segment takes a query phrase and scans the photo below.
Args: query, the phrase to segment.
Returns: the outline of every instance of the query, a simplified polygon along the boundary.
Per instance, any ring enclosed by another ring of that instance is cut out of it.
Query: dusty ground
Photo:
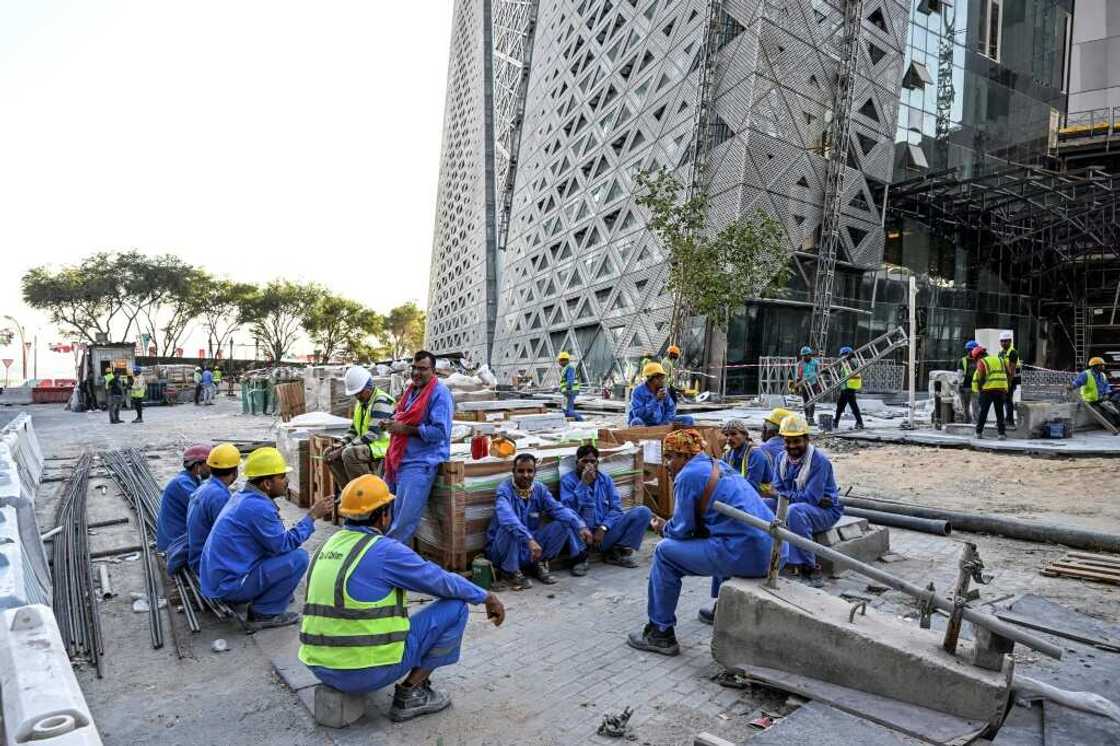
[[[79,679],[106,744],[347,743],[424,744],[554,744],[619,743],[593,735],[602,713],[634,706],[633,741],[640,744],[687,744],[702,729],[743,743],[760,708],[779,709],[785,697],[722,688],[709,679],[718,669],[709,652],[710,630],[695,619],[696,608],[709,602],[706,579],[687,579],[678,612],[683,655],[673,659],[635,653],[625,646],[625,634],[644,623],[648,559],[635,571],[594,564],[591,576],[577,580],[562,574],[558,586],[507,595],[508,623],[498,631],[472,613],[460,664],[437,674],[436,679],[453,691],[455,706],[439,715],[396,726],[384,717],[391,696],[384,691],[372,696],[366,720],[343,732],[318,728],[295,695],[272,674],[270,658],[296,649],[296,630],[289,628],[246,637],[234,627],[205,617],[201,634],[186,635],[190,656],[179,660],[170,638],[162,650],[151,649],[146,615],[132,613],[129,593],[144,588],[139,562],[124,561],[110,565],[116,597],[101,605],[106,647],[106,676],[100,680],[87,668],[79,668]],[[975,508],[1109,531],[1120,531],[1115,474],[1120,461],[1043,459],[910,447],[823,444],[834,460],[843,490],[957,508]],[[43,531],[52,526],[56,495],[73,459],[84,449],[145,448],[157,480],[165,480],[177,470],[180,449],[195,440],[268,439],[273,418],[242,416],[236,403],[224,400],[212,408],[184,406],[148,410],[145,424],[109,426],[105,414],[72,414],[50,406],[30,406],[49,469],[38,509]],[[994,581],[982,590],[985,601],[1030,591],[1108,620],[1120,617],[1120,589],[1037,574],[1042,564],[1064,552],[1058,547],[960,533],[946,538],[892,529],[892,548],[907,559],[883,567],[919,584],[933,580],[940,590],[951,586],[962,539],[975,541]],[[91,480],[90,521],[131,515],[113,482],[96,470]],[[90,542],[93,550],[136,544],[135,522],[99,530]],[[914,614],[911,600],[891,591],[873,603],[899,614]],[[832,582],[830,590],[863,590],[867,583],[854,576]],[[230,653],[212,653],[209,644],[218,637],[228,640]],[[331,529],[322,525],[309,542],[311,550],[328,537]],[[303,511],[282,502],[285,518],[293,522]],[[19,410],[3,408],[0,421]]]

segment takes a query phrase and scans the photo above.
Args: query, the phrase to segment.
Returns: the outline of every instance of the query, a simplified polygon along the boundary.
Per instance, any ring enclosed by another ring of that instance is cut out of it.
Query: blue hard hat
[[[844,346],[840,348],[838,355],[844,355],[849,354],[854,352],[853,348],[849,346]]]
[[[140,373],[141,371],[141,367],[137,365],[133,367],[133,372],[136,373]]]
[[[803,346],[800,351],[800,355],[809,355],[813,354],[812,348],[808,346]]]
[[[969,340],[965,345],[965,350],[970,352],[974,348],[979,344],[974,340]]]

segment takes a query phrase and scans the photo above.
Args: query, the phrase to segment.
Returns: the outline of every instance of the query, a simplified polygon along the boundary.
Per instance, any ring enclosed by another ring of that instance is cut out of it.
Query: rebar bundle
[[[88,479],[92,456],[88,453],[83,453],[64,485],[55,518],[56,527],[61,529],[52,544],[52,556],[54,580],[53,610],[58,623],[63,642],[71,658],[88,658],[95,668],[98,678],[103,676],[102,659],[104,651],[98,606],[93,591],[92,570],[88,539],[87,495]]]

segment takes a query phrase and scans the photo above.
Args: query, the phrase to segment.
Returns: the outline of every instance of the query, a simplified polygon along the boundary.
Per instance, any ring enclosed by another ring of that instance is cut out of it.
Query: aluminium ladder
[[[909,337],[905,328],[897,327],[863,345],[855,350],[850,358],[844,359],[837,358],[834,362],[819,371],[816,382],[809,385],[810,396],[805,404],[811,405],[842,386],[848,377],[860,373],[892,352],[909,344]],[[846,363],[850,369],[846,372],[844,368]]]

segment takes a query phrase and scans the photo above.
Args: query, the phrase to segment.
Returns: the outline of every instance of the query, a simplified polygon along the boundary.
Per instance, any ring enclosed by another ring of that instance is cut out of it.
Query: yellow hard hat
[[[561,351],[558,356],[558,360],[570,360],[571,357],[569,353],[565,351]]]
[[[337,512],[345,517],[362,519],[366,517],[375,510],[393,501],[395,497],[390,491],[387,485],[380,477],[370,474],[364,474],[350,481],[344,488],[341,494]]]
[[[272,447],[262,447],[251,452],[246,460],[244,474],[247,479],[276,475],[292,471],[278,450]]]
[[[667,354],[674,354],[680,355],[681,350],[678,346],[674,345],[670,345],[667,350]]]
[[[768,422],[776,426],[781,426],[782,420],[794,413],[784,408],[774,408],[767,417],[763,418]]]
[[[656,375],[665,375],[665,371],[661,364],[656,362],[650,362],[645,365],[642,370],[642,376],[647,379]]]
[[[781,421],[779,435],[785,437],[789,437],[804,436],[809,434],[809,426],[804,417],[799,414],[790,414]]]
[[[1105,361],[1100,357],[1094,357],[1089,359],[1088,366],[1091,367],[1098,365],[1105,366]]]
[[[231,443],[222,443],[212,449],[209,454],[206,460],[207,465],[212,468],[223,469],[234,468],[240,465],[240,453],[236,446]]]

